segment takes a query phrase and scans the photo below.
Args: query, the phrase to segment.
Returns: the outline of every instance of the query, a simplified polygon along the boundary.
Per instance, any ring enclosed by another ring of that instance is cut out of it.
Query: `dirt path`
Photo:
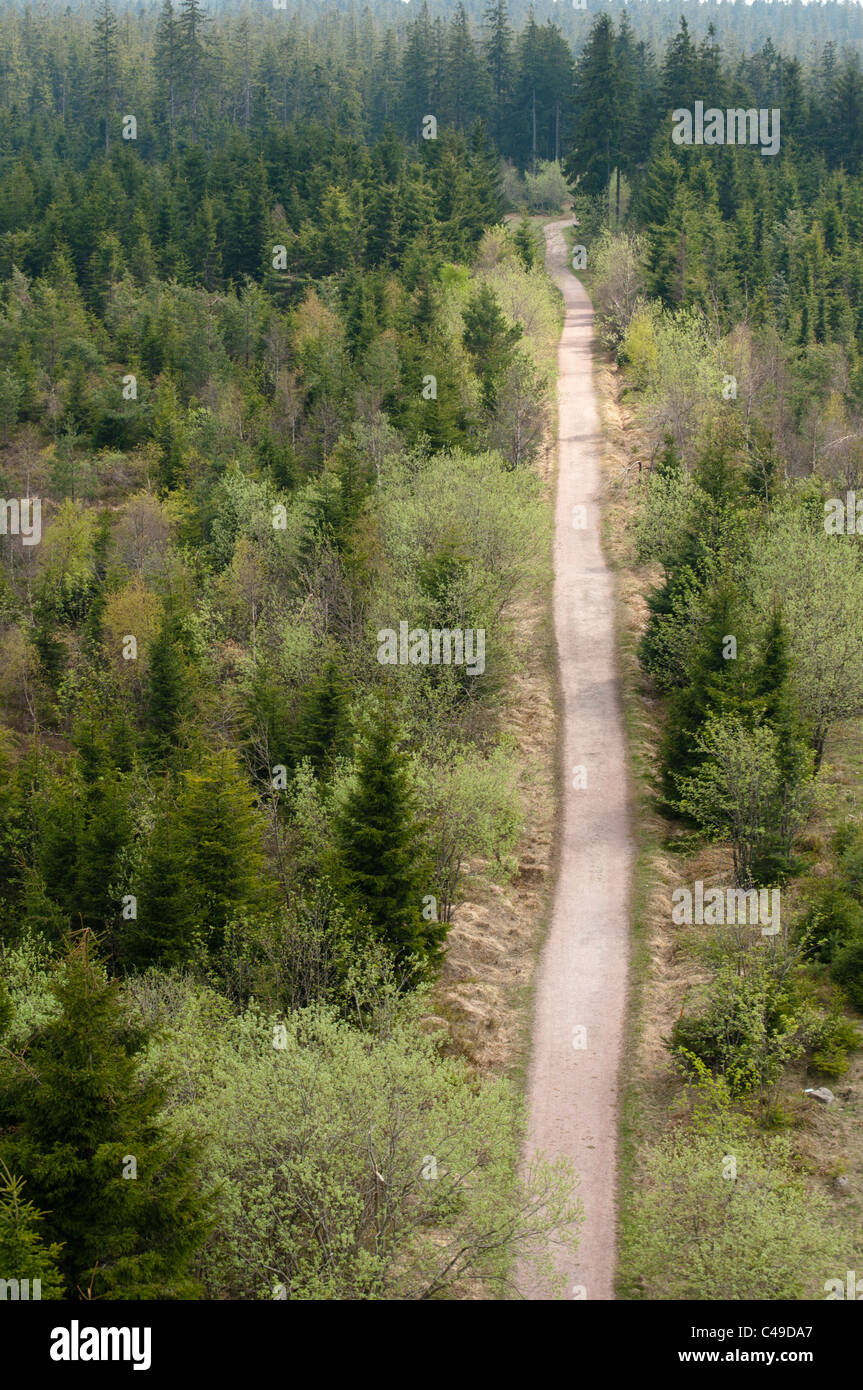
[[[592,307],[587,294],[570,269],[562,230],[566,222],[546,226],[548,270],[565,296],[566,316],[558,351],[559,447],[554,552],[554,616],[561,684],[563,731],[562,817],[559,872],[550,932],[539,963],[528,1090],[528,1150],[569,1156],[581,1176],[580,1193],[585,1212],[579,1250],[559,1261],[567,1276],[567,1298],[612,1299],[615,1261],[618,1093],[629,949],[629,895],[633,848],[630,836],[627,773],[615,651],[613,587],[600,545],[599,424],[592,382]],[[577,785],[577,767],[583,767],[587,785]]]

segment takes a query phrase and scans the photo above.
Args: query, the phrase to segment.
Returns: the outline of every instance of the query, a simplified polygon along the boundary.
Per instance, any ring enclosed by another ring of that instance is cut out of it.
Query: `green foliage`
[[[39,1298],[47,1300],[57,1300],[63,1298],[64,1288],[57,1266],[62,1247],[57,1243],[45,1245],[41,1229],[44,1216],[24,1195],[25,1184],[22,1178],[11,1173],[0,1159],[0,1269],[4,1270],[3,1279],[30,1280],[28,1294],[33,1297],[33,1280],[39,1280]]]
[[[420,966],[427,968],[439,959],[445,931],[441,924],[423,919],[423,896],[430,891],[430,873],[424,850],[423,821],[409,778],[406,753],[399,747],[399,735],[390,712],[383,707],[373,712],[357,740],[354,778],[336,811],[334,830],[344,895],[348,904],[366,916],[380,939],[392,949],[400,963],[415,955]]]
[[[347,698],[345,685],[336,660],[329,658],[320,675],[308,688],[300,713],[296,739],[299,758],[307,759],[317,774],[324,772],[333,759],[347,751],[348,734],[347,721]]]
[[[830,970],[831,975],[844,989],[853,1007],[859,1012],[863,1013],[863,939],[858,938],[850,941],[840,948],[832,960]]]
[[[846,1264],[840,1236],[835,1230],[827,1197],[809,1187],[796,1169],[791,1141],[784,1135],[757,1136],[740,1116],[712,1113],[690,1127],[678,1127],[642,1154],[641,1182],[635,1198],[629,1237],[629,1259],[641,1275],[639,1296],[648,1299],[697,1300],[785,1300],[823,1297],[824,1279]]]
[[[463,313],[463,343],[472,359],[481,383],[483,404],[488,411],[494,408],[503,377],[513,358],[514,349],[522,334],[521,324],[508,324],[493,290],[487,283],[483,283],[471,298]]]
[[[837,1079],[847,1072],[849,1064],[848,1054],[863,1047],[863,1039],[855,1026],[837,1010],[826,1015],[821,1023],[815,1025],[809,1040],[813,1066],[828,1078]]]
[[[165,621],[150,648],[149,658],[147,706],[148,742],[154,762],[160,762],[170,757],[180,741],[182,722],[189,703],[188,682],[182,650],[171,624]]]
[[[210,1298],[271,1299],[281,1284],[289,1299],[415,1300],[494,1295],[507,1289],[515,1256],[542,1263],[550,1236],[561,1237],[567,1221],[578,1220],[571,1173],[563,1166],[538,1162],[522,1180],[514,1177],[522,1126],[507,1082],[477,1082],[459,1061],[442,1057],[420,1023],[423,1005],[384,1003],[365,1033],[321,1010],[305,1009],[284,1017],[253,1008],[236,1017],[209,996],[188,996],[154,1059],[190,1079],[176,1095],[176,1122],[199,1132],[205,1149],[205,1182],[220,1181],[219,1217],[202,1258],[202,1276]]]
[[[25,1175],[32,1200],[45,1208],[43,1236],[52,1248],[53,1260],[68,1288],[121,1299],[194,1298],[200,1291],[189,1269],[205,1233],[205,1203],[200,1194],[195,1145],[178,1130],[168,1130],[160,1117],[166,1094],[163,1083],[152,1074],[144,1080],[139,1066],[147,1034],[128,1028],[116,984],[110,983],[94,957],[90,933],[79,936],[50,986],[59,1009],[49,1021],[33,1031],[19,1055],[5,1056],[0,1071],[0,1158],[8,1168]],[[131,1158],[136,1162],[136,1176],[123,1176]]]
[[[797,926],[805,954],[810,960],[831,961],[839,950],[854,939],[863,939],[863,907],[841,884],[831,880],[818,884],[810,896],[808,904]]]
[[[792,962],[781,953],[770,959],[757,949],[741,962],[722,964],[712,982],[706,1006],[697,1015],[681,1014],[673,1026],[668,1044],[672,1052],[690,1069],[698,1072],[693,1057],[723,1078],[732,1097],[755,1097],[763,1116],[767,1116],[785,1067],[813,1047],[825,1047],[824,1014],[808,1000],[788,969]]]

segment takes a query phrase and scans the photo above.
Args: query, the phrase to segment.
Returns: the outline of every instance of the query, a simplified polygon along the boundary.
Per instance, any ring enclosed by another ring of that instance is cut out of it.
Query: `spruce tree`
[[[20,1298],[22,1280],[28,1280],[27,1299],[56,1300],[63,1297],[63,1281],[56,1266],[61,1253],[61,1247],[57,1244],[46,1245],[42,1232],[44,1216],[24,1195],[25,1183],[19,1175],[12,1174],[0,1160],[0,1268],[3,1278],[18,1281]],[[34,1281],[38,1281],[38,1293],[34,1293]]]
[[[170,143],[173,149],[174,141],[180,42],[178,18],[172,0],[163,0],[156,29],[153,66],[161,88],[160,96],[164,102],[164,121],[168,128]]]
[[[742,668],[736,657],[728,655],[727,637],[735,637],[741,647],[741,612],[737,594],[730,578],[723,576],[714,585],[708,596],[706,616],[692,654],[685,685],[672,699],[662,749],[664,792],[670,805],[675,805],[681,779],[691,776],[702,761],[695,741],[709,715],[754,712],[751,700],[747,700],[741,678]]]
[[[620,148],[622,133],[621,112],[618,94],[614,30],[610,17],[604,13],[595,20],[577,67],[576,137],[566,163],[566,173],[570,179],[578,181],[580,191],[594,196],[608,193],[612,171],[621,156]]]
[[[758,881],[772,881],[787,875],[794,833],[799,822],[795,813],[802,786],[812,774],[813,759],[796,706],[791,677],[791,662],[788,633],[780,605],[776,602],[771,610],[763,640],[762,652],[754,673],[754,693],[761,705],[763,718],[776,734],[776,757],[780,780],[774,827],[767,837],[765,848],[753,866]]]
[[[498,150],[504,152],[514,76],[513,67],[513,38],[505,0],[491,0],[484,14],[484,26],[486,33],[483,49],[493,95],[493,115],[492,128]]]
[[[102,0],[97,11],[92,39],[94,64],[94,94],[102,113],[104,121],[105,153],[110,153],[110,124],[119,69],[118,48],[118,22],[107,0]]]
[[[334,756],[344,750],[346,729],[346,692],[337,661],[329,657],[321,674],[312,684],[307,693],[301,713],[297,734],[299,758],[308,758],[317,774],[325,772]]]
[[[367,917],[375,931],[401,961],[411,954],[429,965],[439,958],[445,930],[442,924],[425,921],[422,914],[423,896],[429,892],[430,873],[423,841],[423,826],[408,778],[406,753],[400,749],[391,716],[385,709],[374,712],[358,740],[355,781],[336,816],[334,831],[347,901]]]
[[[535,237],[528,218],[525,214],[521,219],[513,237],[514,242],[521,262],[527,270],[533,269],[537,259],[537,250]]]
[[[147,702],[148,750],[153,761],[159,763],[169,758],[179,744],[183,718],[187,708],[188,686],[182,649],[175,635],[175,626],[169,621],[165,621],[150,648],[150,661],[147,682]]]
[[[163,1079],[141,1071],[140,1060],[148,1040],[146,1031],[129,1026],[116,982],[110,982],[95,955],[92,934],[86,930],[78,935],[50,986],[59,1011],[46,1023],[34,1026],[22,1056],[5,1056],[0,1073],[0,1157],[12,1171],[25,1175],[31,1200],[44,1211],[45,1241],[63,1245],[55,1260],[69,1291],[80,1290],[84,1296],[142,1300],[196,1298],[201,1291],[189,1270],[207,1228],[207,1202],[198,1194],[197,1149],[188,1137],[165,1128],[161,1115],[167,1097]]]
[[[463,342],[472,358],[482,386],[482,398],[485,409],[494,410],[500,382],[512,358],[516,344],[523,333],[519,323],[509,326],[492,288],[483,283],[471,298],[463,313]]]
[[[203,926],[207,947],[217,955],[224,945],[226,928],[243,910],[260,903],[267,889],[262,881],[265,863],[262,851],[263,821],[257,809],[252,789],[241,771],[234,751],[226,749],[202,756],[199,770],[186,770],[177,806],[177,839],[185,852],[191,896]]]
[[[178,815],[172,803],[176,793],[176,787],[170,781],[157,808],[155,822],[148,836],[141,866],[133,882],[135,916],[122,921],[120,928],[119,955],[124,967],[142,969],[155,964],[166,969],[188,965],[196,959],[204,939],[203,912],[196,909],[197,901]]]

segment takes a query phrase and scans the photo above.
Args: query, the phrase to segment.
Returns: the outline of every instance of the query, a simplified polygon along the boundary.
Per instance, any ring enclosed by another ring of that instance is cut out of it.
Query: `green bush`
[[[801,995],[793,980],[759,956],[747,960],[742,975],[738,973],[738,964],[726,964],[719,970],[711,988],[711,996],[702,1014],[678,1018],[667,1044],[686,1069],[692,1072],[693,1058],[700,1060],[714,1073],[723,1077],[733,1097],[758,1096],[763,1111],[767,1109],[786,1065],[804,1053],[821,1018],[815,1007]]]
[[[843,874],[847,882],[848,890],[859,900],[863,900],[863,838],[857,831],[842,844],[840,855],[840,861]]]
[[[844,1267],[826,1197],[810,1190],[795,1169],[789,1139],[782,1135],[759,1140],[749,1128],[727,1115],[720,1121],[672,1132],[644,1154],[643,1179],[635,1198],[628,1233],[626,1263],[640,1274],[640,1296],[652,1300],[769,1300],[823,1297],[823,1280],[836,1267]]]
[[[832,961],[830,973],[833,979],[841,985],[855,1009],[863,1013],[863,938],[850,942],[841,949]]]
[[[856,1028],[850,1021],[837,1011],[826,1016],[821,1024],[816,1026],[810,1036],[810,1044],[813,1066],[824,1075],[835,1079],[845,1074],[848,1068],[848,1053],[861,1047],[861,1038]]]
[[[853,940],[863,940],[863,908],[840,883],[833,879],[817,887],[797,927],[798,939],[804,942],[804,955],[811,960],[831,961],[840,949]]]
[[[180,1129],[191,1123],[204,1148],[204,1188],[218,1187],[218,1219],[201,1257],[201,1275],[210,1299],[270,1300],[279,1284],[291,1300],[409,1300],[508,1295],[514,1263],[548,1273],[548,1241],[561,1241],[580,1213],[568,1164],[537,1159],[528,1172],[516,1177],[523,1132],[517,1098],[506,1080],[479,1081],[460,1060],[444,1057],[423,1023],[426,1006],[420,998],[385,1003],[366,1031],[339,1020],[329,1009],[305,1008],[285,1016],[252,1006],[239,1016],[212,992],[153,975],[130,982],[148,1019],[156,1024],[164,1007],[170,1019],[150,1053],[150,1065],[175,1077],[169,1110]]]

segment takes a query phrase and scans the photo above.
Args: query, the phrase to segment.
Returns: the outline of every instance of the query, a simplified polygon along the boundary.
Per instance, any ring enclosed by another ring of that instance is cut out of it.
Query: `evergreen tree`
[[[488,411],[494,408],[501,379],[512,359],[516,344],[522,336],[521,326],[508,324],[492,288],[484,282],[471,298],[463,313],[463,342],[473,360],[482,385],[483,404]]]
[[[427,4],[425,0],[417,17],[408,24],[406,42],[401,65],[401,81],[404,121],[411,138],[418,141],[421,137],[423,116],[432,113],[431,102],[433,59],[433,44]]]
[[[11,1170],[25,1174],[31,1199],[44,1209],[45,1240],[62,1246],[55,1260],[67,1288],[88,1296],[127,1299],[186,1299],[201,1296],[189,1267],[206,1233],[206,1203],[199,1194],[195,1147],[187,1137],[165,1129],[160,1117],[167,1096],[162,1079],[141,1073],[140,1060],[148,1035],[127,1022],[117,983],[110,983],[96,958],[90,932],[78,936],[51,985],[59,1013],[31,1031],[25,1057],[7,1056],[0,1069],[0,1157]]]
[[[540,37],[541,53],[541,78],[539,90],[542,98],[541,109],[541,128],[544,132],[543,144],[545,157],[557,161],[561,159],[566,123],[571,110],[574,73],[573,57],[569,46],[555,24],[549,21],[542,28]]]
[[[197,141],[199,114],[206,59],[205,32],[208,17],[197,0],[181,0],[181,10],[178,25],[178,56],[185,97],[191,123],[191,136],[193,141]]]
[[[701,761],[696,740],[709,715],[755,713],[751,690],[744,690],[741,676],[742,664],[728,645],[728,638],[733,637],[740,648],[742,644],[741,609],[734,585],[726,575],[715,583],[708,596],[705,617],[691,655],[685,686],[672,698],[662,748],[663,788],[669,804],[675,806],[680,782],[695,772]]]
[[[408,777],[406,754],[400,749],[391,717],[386,710],[376,712],[358,740],[355,780],[337,814],[334,829],[347,900],[367,917],[373,928],[401,960],[412,953],[429,966],[439,957],[444,937],[443,925],[422,919],[422,897],[428,892],[429,870],[422,837],[423,828]]]
[[[95,95],[103,115],[106,156],[110,151],[110,125],[118,76],[118,24],[108,0],[101,0],[94,23],[93,52],[95,75]]]
[[[516,136],[513,153],[522,167],[529,166],[532,172],[536,172],[538,136],[538,124],[541,120],[543,92],[543,48],[541,32],[535,21],[533,5],[531,3],[527,24],[520,34],[517,43],[517,76],[514,104],[514,121]]]
[[[334,658],[329,657],[319,678],[313,682],[306,695],[297,731],[297,739],[300,758],[307,758],[318,774],[325,771],[333,756],[344,751],[346,728],[346,694],[338,665]]]
[[[168,128],[170,143],[173,149],[175,131],[177,91],[179,74],[180,42],[179,24],[172,0],[163,0],[158,22],[154,47],[154,68],[160,87],[164,108],[163,119]]]
[[[181,819],[172,803],[177,788],[169,782],[155,809],[154,823],[147,838],[142,864],[134,881],[135,915],[122,922],[120,927],[119,956],[125,968],[143,969],[153,965],[168,969],[189,965],[201,956],[206,934],[206,925],[190,870]]]
[[[566,174],[574,181],[578,181],[579,190],[593,196],[608,193],[612,171],[621,156],[623,126],[620,105],[613,25],[608,15],[602,14],[595,20],[577,66],[577,85],[574,142],[566,163]]]
[[[520,221],[513,237],[521,262],[527,270],[533,269],[537,262],[538,256],[536,242],[530,221],[527,216],[523,216]]]
[[[180,742],[182,724],[188,701],[188,685],[182,649],[175,636],[175,624],[166,619],[150,648],[150,661],[147,679],[147,702],[146,719],[148,730],[148,748],[154,761],[161,762],[170,757]]]
[[[498,150],[504,151],[508,143],[506,136],[514,77],[512,29],[508,17],[506,0],[491,0],[484,13],[484,25],[486,32],[483,50],[492,90],[493,102],[492,130]]]
[[[23,1197],[25,1184],[21,1177],[11,1173],[0,1159],[0,1267],[6,1280],[19,1280],[28,1280],[28,1299],[56,1300],[63,1297],[63,1282],[57,1267],[62,1248],[57,1244],[46,1245],[42,1233],[44,1214]],[[34,1293],[34,1281],[38,1281],[38,1294]]]
[[[483,112],[488,90],[488,80],[474,41],[462,0],[459,0],[448,30],[444,85],[444,111],[446,119],[458,130],[467,131]]]
[[[242,775],[235,752],[226,749],[203,755],[199,771],[186,770],[177,808],[178,841],[185,849],[188,877],[197,915],[204,925],[207,947],[216,954],[223,948],[227,925],[245,908],[255,905],[265,896],[262,824],[251,787]]]
[[[667,47],[661,70],[661,100],[663,113],[667,114],[677,108],[693,109],[695,100],[705,96],[699,89],[699,61],[696,47],[691,37],[686,18],[681,16],[679,30]]]

